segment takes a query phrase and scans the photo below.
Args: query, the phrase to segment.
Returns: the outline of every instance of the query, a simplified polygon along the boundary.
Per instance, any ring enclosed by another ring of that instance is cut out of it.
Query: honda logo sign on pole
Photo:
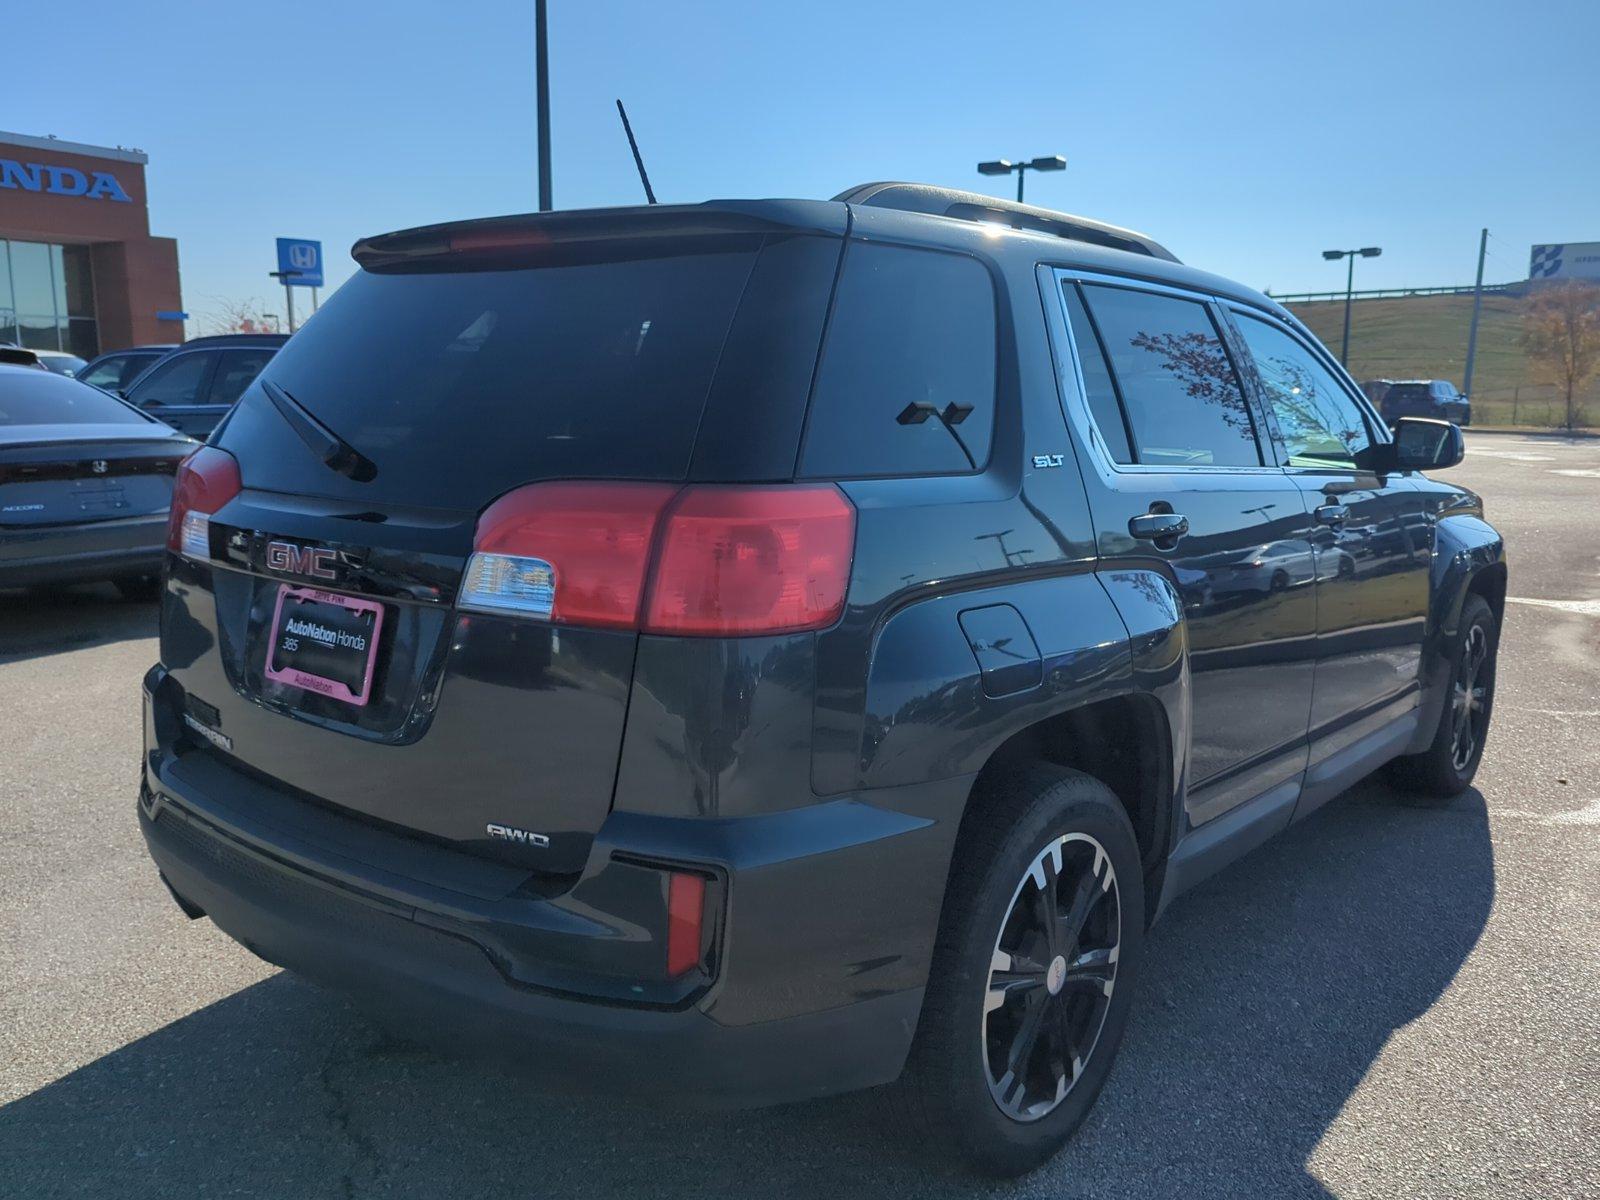
[[[289,330],[292,335],[296,328],[293,294],[293,287],[308,287],[312,289],[313,312],[317,307],[317,291],[324,283],[322,249],[321,242],[303,239],[277,238],[278,270],[271,273],[272,277],[280,280],[285,288]]]
[[[283,274],[285,285],[319,288],[324,284],[322,251],[321,242],[301,239],[277,238],[278,271]]]

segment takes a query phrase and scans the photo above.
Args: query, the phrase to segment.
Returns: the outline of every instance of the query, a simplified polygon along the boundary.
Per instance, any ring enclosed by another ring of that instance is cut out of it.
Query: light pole
[[[997,160],[978,163],[977,170],[982,175],[1004,175],[1015,172],[1017,176],[1017,200],[1020,204],[1023,200],[1025,172],[1030,169],[1037,171],[1063,171],[1066,167],[1066,159],[1062,156],[1041,156],[1028,161]]]
[[[1325,260],[1334,261],[1344,258],[1349,260],[1347,275],[1347,287],[1340,360],[1342,365],[1347,365],[1351,323],[1351,308],[1353,296],[1353,266],[1355,257],[1378,257],[1381,253],[1381,247],[1365,247],[1364,248],[1344,250],[1326,250],[1321,253]]]
[[[538,177],[538,207],[541,212],[552,210],[552,196],[550,132],[549,83],[547,36],[547,0],[536,0],[535,8],[536,72],[536,110]]]

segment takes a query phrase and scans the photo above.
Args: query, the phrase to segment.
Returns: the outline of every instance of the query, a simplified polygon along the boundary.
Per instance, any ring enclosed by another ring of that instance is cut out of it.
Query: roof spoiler
[[[839,202],[930,214],[971,221],[995,223],[1178,263],[1179,259],[1158,242],[1142,234],[1086,218],[972,192],[904,182],[881,182],[859,185],[834,197]]]
[[[709,236],[746,233],[815,232],[843,236],[846,226],[846,212],[837,206],[809,200],[748,201],[725,200],[689,205],[658,205],[552,211],[437,224],[362,238],[352,247],[352,256],[363,269],[456,253],[553,249],[572,243],[625,244],[651,238]]]

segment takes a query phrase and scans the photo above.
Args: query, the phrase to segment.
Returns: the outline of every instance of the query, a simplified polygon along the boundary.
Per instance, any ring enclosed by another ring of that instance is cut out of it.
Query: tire
[[[123,599],[134,602],[148,602],[159,598],[161,591],[161,580],[159,576],[149,575],[127,576],[117,578],[112,581]]]
[[[1289,577],[1286,572],[1278,571],[1271,576],[1269,584],[1269,592],[1274,594],[1282,592],[1288,588],[1289,584]]]
[[[1493,610],[1482,597],[1471,593],[1464,603],[1458,632],[1451,650],[1450,694],[1446,698],[1432,744],[1422,753],[1399,758],[1390,764],[1389,776],[1398,786],[1430,797],[1446,799],[1459,795],[1471,785],[1482,756],[1492,714],[1499,629]],[[1463,745],[1463,729],[1471,744]]]
[[[985,783],[970,809],[952,869],[922,1012],[906,1073],[893,1089],[896,1116],[924,1154],[948,1154],[971,1169],[993,1176],[1016,1176],[1040,1165],[1065,1143],[1088,1114],[1109,1073],[1124,1030],[1141,956],[1145,922],[1140,853],[1125,811],[1108,787],[1085,774],[1049,765],[1034,765]],[[1040,879],[1051,891],[1060,941],[1047,943],[1040,921],[1044,911]],[[1002,1061],[1029,1043],[1019,1070],[1007,1072]]]

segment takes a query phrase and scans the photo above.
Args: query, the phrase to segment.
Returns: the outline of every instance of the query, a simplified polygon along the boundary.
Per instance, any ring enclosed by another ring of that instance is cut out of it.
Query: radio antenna
[[[651,185],[625,109],[621,100],[617,99],[616,104],[649,205],[655,205],[657,201]]]

